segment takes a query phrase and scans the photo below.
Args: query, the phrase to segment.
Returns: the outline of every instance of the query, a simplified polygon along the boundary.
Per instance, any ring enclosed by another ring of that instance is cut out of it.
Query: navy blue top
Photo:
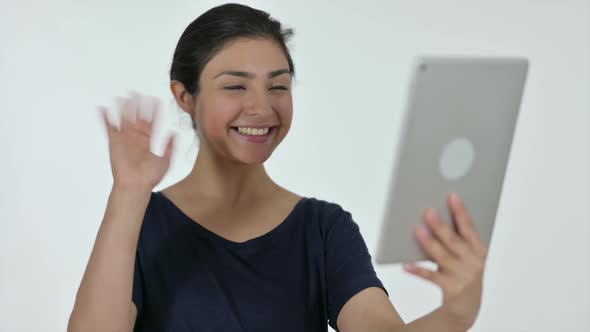
[[[139,310],[134,331],[180,332],[185,331],[285,331],[328,331],[328,322],[335,330],[338,315],[342,307],[353,295],[369,287],[379,287],[386,291],[374,270],[367,247],[351,214],[336,204],[309,197],[302,198],[282,223],[268,233],[241,243],[228,240],[205,228],[187,216],[171,201],[159,191],[152,193],[140,234],[135,265],[133,292],[133,301]]]

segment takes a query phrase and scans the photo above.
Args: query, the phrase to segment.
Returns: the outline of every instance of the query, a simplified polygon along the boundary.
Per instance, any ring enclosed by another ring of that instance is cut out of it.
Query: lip
[[[248,142],[255,143],[266,143],[275,133],[278,127],[279,126],[248,126],[248,128],[268,128],[270,127],[269,131],[266,135],[262,136],[256,135],[250,135],[238,132],[237,127],[230,127],[230,133],[237,136],[240,139]]]
[[[247,128],[254,128],[258,129],[263,128],[270,128],[278,126],[279,125],[234,125],[236,126],[231,126],[231,128],[236,128],[240,127]]]

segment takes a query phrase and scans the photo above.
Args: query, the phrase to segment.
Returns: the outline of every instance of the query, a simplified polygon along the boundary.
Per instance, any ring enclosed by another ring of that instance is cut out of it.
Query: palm
[[[173,145],[173,138],[169,139],[163,156],[158,156],[151,151],[151,142],[153,125],[156,116],[159,111],[157,101],[152,101],[148,111],[140,111],[140,104],[148,99],[139,95],[135,95],[130,99],[125,99],[120,104],[121,125],[119,130],[110,124],[103,109],[104,122],[107,128],[112,172],[115,183],[126,188],[137,189],[151,189],[160,182],[168,169]],[[141,115],[137,117],[137,113],[152,113],[151,120],[143,119]]]

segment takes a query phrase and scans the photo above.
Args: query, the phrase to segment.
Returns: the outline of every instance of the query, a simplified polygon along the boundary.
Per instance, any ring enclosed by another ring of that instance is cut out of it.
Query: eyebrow
[[[241,71],[231,70],[227,70],[229,71],[224,71],[215,76],[214,79],[219,77],[223,75],[229,75],[233,76],[246,78],[251,79],[257,76],[254,73]],[[292,76],[294,74],[288,69],[279,69],[281,70],[276,70],[271,72],[267,74],[267,78],[273,78],[284,74],[288,74]]]

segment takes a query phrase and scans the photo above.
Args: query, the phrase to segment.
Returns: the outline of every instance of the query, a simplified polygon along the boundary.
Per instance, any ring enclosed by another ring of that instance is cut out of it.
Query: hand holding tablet
[[[414,235],[418,225],[425,225],[421,219],[426,209],[433,208],[440,215],[439,220],[450,229],[457,229],[453,214],[447,203],[449,193],[458,193],[470,215],[469,220],[485,248],[489,246],[496,214],[528,69],[528,60],[520,58],[496,58],[422,57],[417,60],[409,96],[386,204],[376,257],[376,263],[400,263],[428,260],[434,261],[430,253],[425,252]]]
[[[528,67],[527,59],[507,58],[430,58],[418,59],[415,70],[390,186],[376,258],[377,263],[404,263],[404,269],[410,273],[438,285],[442,289],[443,305],[431,315],[444,315],[440,320],[450,322],[459,330],[467,330],[474,324],[481,304],[485,264],[520,104]],[[427,269],[412,262],[429,259],[437,265],[436,270]]]

